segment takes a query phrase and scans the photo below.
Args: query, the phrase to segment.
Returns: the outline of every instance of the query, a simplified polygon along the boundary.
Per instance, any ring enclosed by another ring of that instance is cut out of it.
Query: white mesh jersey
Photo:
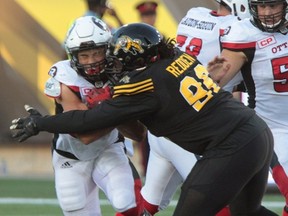
[[[177,33],[177,45],[179,49],[190,54],[197,56],[197,59],[206,67],[208,62],[221,53],[220,43],[219,39],[220,35],[220,29],[223,29],[235,22],[239,20],[235,15],[219,16],[216,12],[206,8],[200,7],[190,8],[185,17],[181,20],[178,26]],[[233,87],[238,84],[242,81],[242,77],[240,73],[233,79],[228,83],[230,84],[225,86],[225,90],[232,91]]]
[[[235,22],[229,29],[226,29],[225,34],[221,37],[221,41],[223,48],[238,51],[244,52],[248,59],[248,63],[245,64],[243,70],[243,76],[248,88],[249,95],[255,95],[255,110],[268,124],[271,129],[275,131],[276,130],[288,131],[288,67],[288,47],[287,36],[280,33],[274,33],[262,32],[251,23],[249,19],[246,19],[239,22]]]
[[[51,67],[49,74],[51,78],[47,80],[44,91],[46,95],[54,98],[60,96],[61,92],[55,93],[54,89],[57,84],[57,82],[62,83],[74,90],[75,92],[79,92],[81,96],[81,100],[85,103],[85,97],[87,94],[87,92],[96,87],[86,80],[81,76],[79,76],[75,70],[70,66],[70,61],[66,60],[58,62]],[[71,153],[81,160],[90,160],[99,156],[103,150],[107,148],[118,140],[118,132],[115,128],[114,130],[97,140],[93,142],[88,145],[85,145],[77,139],[72,136],[68,134],[59,134],[59,137],[56,143],[56,148],[63,151]]]

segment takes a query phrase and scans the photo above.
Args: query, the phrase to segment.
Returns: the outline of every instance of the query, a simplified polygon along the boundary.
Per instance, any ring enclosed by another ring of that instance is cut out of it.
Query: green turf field
[[[54,188],[54,183],[52,179],[38,179],[0,178],[0,216],[61,216],[62,214],[57,202],[55,193]],[[281,215],[281,210],[284,204],[283,198],[277,193],[267,194],[263,200],[263,204],[268,208],[273,210],[279,214],[277,215]],[[100,193],[101,203],[101,207],[103,216],[114,216],[114,211],[109,204],[106,199],[102,192]],[[175,198],[168,209],[157,214],[157,216],[167,216],[172,215],[176,202],[177,195],[176,193]]]

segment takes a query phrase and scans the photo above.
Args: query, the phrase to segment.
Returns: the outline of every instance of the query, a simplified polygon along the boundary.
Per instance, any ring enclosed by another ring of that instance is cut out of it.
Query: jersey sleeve
[[[253,28],[247,26],[251,25],[249,20],[243,20],[241,21],[235,22],[231,25],[225,28],[220,30],[221,31],[221,35],[220,40],[222,49],[226,49],[236,51],[242,51],[246,49],[251,49],[255,48],[256,44],[256,38],[254,41],[254,37]]]
[[[78,75],[74,69],[70,67],[70,62],[66,60],[64,61],[60,61],[51,66],[50,71],[49,69],[48,75],[51,77],[45,82],[44,94],[48,96],[49,97],[56,98],[60,97],[61,93],[61,83],[62,83],[68,86],[75,86],[76,80],[77,82]]]
[[[56,98],[60,97],[61,93],[61,87],[60,82],[55,79],[52,77],[48,79],[45,84],[44,93],[46,95],[49,97]]]

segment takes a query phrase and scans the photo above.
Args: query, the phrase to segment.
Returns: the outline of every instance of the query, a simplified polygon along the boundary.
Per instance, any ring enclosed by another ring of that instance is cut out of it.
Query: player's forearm
[[[137,142],[141,142],[146,136],[147,130],[145,126],[138,121],[133,121],[126,123],[119,126],[117,128],[122,135],[133,140]]]
[[[70,111],[52,116],[46,116],[42,118],[37,119],[36,122],[35,122],[39,131],[46,131],[52,133],[82,133],[94,131],[102,128],[106,128],[112,126],[110,125],[106,126],[100,123],[105,121],[99,117],[99,121],[94,121],[90,118],[85,115],[91,110],[85,111],[73,110],[75,111]]]

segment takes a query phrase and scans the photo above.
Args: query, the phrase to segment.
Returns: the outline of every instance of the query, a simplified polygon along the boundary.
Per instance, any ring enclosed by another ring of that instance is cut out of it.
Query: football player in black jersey
[[[113,79],[120,78],[114,89],[113,98],[105,101],[91,110],[83,111],[71,111],[53,116],[43,116],[33,108],[26,106],[29,116],[13,120],[10,129],[14,132],[13,137],[23,141],[41,131],[64,133],[84,132],[118,125],[129,120],[140,120],[155,136],[163,136],[190,152],[201,155],[201,159],[195,165],[183,185],[178,203],[173,216],[207,216],[214,215],[226,205],[230,205],[232,215],[278,215],[260,205],[265,191],[268,174],[273,148],[273,140],[270,130],[263,120],[256,115],[254,110],[233,99],[231,94],[221,89],[209,76],[207,71],[196,58],[176,49],[173,42],[163,41],[160,34],[154,27],[141,23],[133,23],[119,28],[114,34],[110,43],[110,54],[114,58]]]

